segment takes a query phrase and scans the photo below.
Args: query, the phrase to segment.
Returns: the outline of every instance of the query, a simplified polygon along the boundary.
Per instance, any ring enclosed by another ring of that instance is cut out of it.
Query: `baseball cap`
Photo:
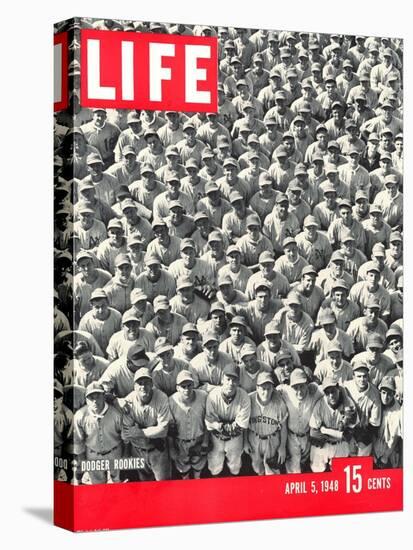
[[[246,227],[254,226],[258,226],[261,227],[261,221],[258,215],[256,214],[251,214],[247,216],[246,223]]]
[[[273,385],[275,385],[273,377],[271,373],[269,372],[267,372],[263,371],[265,372],[260,372],[257,377],[256,385],[258,386],[262,385],[266,383],[270,383]]]
[[[322,326],[322,325],[334,323],[336,322],[336,319],[334,314],[332,310],[327,308],[325,308],[320,310],[318,318],[318,324]]]
[[[196,213],[194,217],[194,222],[205,219],[209,219],[209,218],[208,214],[204,211],[200,211]]]
[[[212,304],[211,305],[210,309],[210,313],[217,311],[225,312],[225,308],[223,304],[221,302],[217,301]]]
[[[112,218],[109,222],[107,226],[107,230],[112,229],[119,229],[123,231],[123,226],[120,220],[116,218]]]
[[[107,299],[107,295],[103,288],[96,288],[92,293],[89,301],[92,302],[93,300],[100,299],[104,298]]]
[[[283,241],[282,245],[283,249],[292,244],[296,245],[296,241],[295,238],[291,237],[286,237]]]
[[[369,368],[367,364],[362,360],[357,360],[351,365],[353,371],[364,369],[368,371],[369,371]]]
[[[303,226],[305,227],[309,227],[314,226],[318,228],[319,226],[317,219],[313,216],[311,215],[307,215],[304,220]]]
[[[392,232],[389,239],[389,242],[402,242],[403,240],[403,239],[400,232],[396,231],[394,232]]]
[[[290,291],[288,294],[286,299],[285,302],[288,305],[302,305],[302,303],[299,294],[295,291]]]
[[[161,265],[161,261],[160,261],[159,257],[154,254],[148,254],[144,257],[144,261],[145,265],[150,266],[148,265],[153,265],[158,264],[156,265]]]
[[[281,204],[287,202],[288,204],[289,200],[288,197],[283,193],[279,193],[276,198],[276,202],[277,204]]]
[[[191,248],[195,250],[196,249],[195,244],[193,239],[189,238],[183,238],[180,244],[180,250],[182,251],[187,248]]]
[[[286,146],[280,145],[276,148],[275,153],[277,157],[287,157],[288,155],[287,151],[285,147]]]
[[[380,270],[376,262],[372,261],[369,261],[365,263],[365,267],[366,273],[373,271],[380,273]]]
[[[151,163],[144,163],[141,168],[141,174],[150,173],[154,173],[154,169]]]
[[[181,275],[177,280],[177,284],[176,286],[177,290],[178,290],[185,288],[190,288],[194,286],[194,282],[193,281],[190,277],[185,275]]]
[[[243,346],[240,353],[240,357],[243,358],[243,357],[248,355],[252,355],[256,353],[256,347],[250,344],[247,343],[243,345]]]
[[[102,385],[97,381],[93,381],[87,386],[85,394],[86,397],[94,393],[100,393],[104,395],[105,391]]]
[[[281,334],[281,332],[278,323],[274,321],[271,321],[265,325],[265,329],[264,336],[266,336],[276,334]]]
[[[394,392],[396,391],[396,387],[394,377],[389,376],[385,376],[381,381],[378,388],[380,390],[384,388],[388,389]]]
[[[93,261],[94,260],[94,256],[88,251],[84,250],[80,250],[76,257],[76,262],[78,263],[83,259],[89,259]]]
[[[202,152],[202,159],[210,158],[214,158],[214,154],[212,150],[208,147],[205,147]]]
[[[115,259],[115,266],[118,267],[122,265],[130,265],[132,264],[130,259],[128,255],[126,254],[118,254]]]
[[[191,323],[186,323],[183,327],[181,332],[182,334],[186,334],[194,332],[198,334],[199,334],[199,332],[195,324]]]
[[[328,142],[327,149],[334,149],[339,150],[340,148],[337,142],[337,141],[332,140]]]
[[[136,204],[135,203],[132,199],[128,198],[121,202],[121,209],[123,213],[126,209],[131,208],[136,210],[137,208]]]
[[[356,202],[361,199],[368,200],[369,198],[366,192],[360,189],[356,191],[355,196],[355,202]]]
[[[167,225],[165,221],[161,218],[154,218],[154,219],[151,224],[152,228],[159,227],[167,227]]]
[[[384,345],[384,342],[381,336],[377,333],[373,333],[368,336],[366,347],[369,348],[378,348],[382,349]]]
[[[78,208],[78,212],[81,214],[85,214],[87,213],[92,214],[96,213],[94,209],[90,207],[90,203],[88,202],[80,202]]]
[[[277,364],[281,361],[285,359],[292,359],[292,355],[289,351],[284,349],[285,350],[280,350],[276,355],[276,362]]]
[[[150,380],[152,380],[152,376],[149,369],[145,367],[140,367],[136,372],[134,376],[134,382],[136,382],[139,380],[146,378]]]
[[[176,379],[176,384],[179,385],[183,383],[184,382],[189,381],[194,382],[193,376],[191,372],[190,371],[185,369],[179,372]]]
[[[400,329],[396,326],[391,326],[386,333],[386,340],[391,337],[394,336],[402,338],[402,334]]]
[[[190,168],[199,169],[198,162],[193,158],[191,158],[186,161],[185,166],[186,169]]]
[[[385,246],[381,243],[377,243],[373,246],[372,251],[372,255],[377,256],[377,257],[380,256],[385,257]]]
[[[386,176],[384,180],[384,184],[385,186],[389,184],[395,185],[398,184],[399,180],[399,178],[394,174],[390,174]]]
[[[233,281],[229,274],[220,274],[218,277],[218,286],[231,285],[231,286],[233,285]]]
[[[223,237],[219,230],[214,230],[210,232],[208,236],[208,243],[213,242],[218,242],[216,241],[223,242]]]
[[[311,265],[307,265],[306,267],[305,265],[301,272],[301,276],[308,275],[313,275],[317,276],[318,274],[317,270]]]
[[[337,341],[334,340],[330,342],[327,347],[327,353],[335,352],[339,352],[342,353],[343,351],[342,345]]]
[[[242,316],[234,316],[230,322],[229,321],[229,326],[242,326],[246,328],[247,328],[247,325],[244,317]]]
[[[332,286],[332,290],[337,289],[343,289],[347,291],[349,291],[349,286],[344,279],[337,279],[333,282]]]
[[[290,376],[290,385],[291,387],[295,385],[306,383],[308,382],[308,378],[306,374],[303,369],[299,368],[295,368],[292,372]]]
[[[239,369],[233,364],[229,364],[225,366],[223,370],[223,375],[234,378],[239,379]]]
[[[300,163],[296,165],[294,172],[294,176],[303,175],[307,174],[307,170],[305,165],[302,163]]]
[[[205,193],[208,194],[212,192],[216,192],[219,191],[219,188],[215,181],[209,181],[205,186]]]
[[[170,306],[170,303],[168,297],[164,295],[159,295],[154,298],[153,302],[153,306],[155,313],[161,310],[168,310]]]
[[[273,253],[269,251],[264,251],[260,254],[259,258],[259,262],[260,264],[269,263],[274,263],[275,261],[275,259]]]
[[[259,278],[254,285],[254,289],[255,293],[257,293],[259,289],[263,288],[270,291],[272,290],[272,285],[266,279],[262,277],[263,278]]]
[[[371,296],[367,299],[366,308],[379,310],[381,309],[381,305],[379,300],[377,297]]]
[[[345,260],[344,256],[339,250],[335,250],[337,251],[334,251],[331,257],[330,261],[334,262],[339,261],[344,262]]]
[[[132,305],[140,301],[147,301],[148,299],[147,295],[139,288],[136,288],[131,291],[130,297]]]
[[[378,213],[382,214],[382,210],[380,206],[378,204],[374,203],[371,205],[369,210],[370,214],[377,213]]]
[[[156,339],[154,347],[154,353],[158,355],[168,351],[172,351],[173,350],[173,346],[166,337],[161,336]]]
[[[324,391],[328,388],[333,387],[337,387],[338,385],[338,381],[336,377],[328,376],[323,380],[322,387],[323,391]]]
[[[122,316],[122,324],[125,324],[132,321],[133,322],[140,322],[140,320],[133,311],[134,310],[127,310]]]
[[[240,255],[241,255],[241,251],[240,250],[237,246],[238,245],[231,245],[227,248],[226,255],[228,256],[234,252]]]
[[[233,166],[237,168],[238,168],[238,164],[236,160],[234,158],[230,157],[227,157],[223,163],[223,167],[225,168],[227,166]]]
[[[230,203],[232,204],[235,202],[240,200],[244,200],[244,197],[237,191],[232,191],[229,196]]]
[[[95,153],[90,153],[87,157],[87,165],[98,164],[104,164],[100,154],[97,152]]]

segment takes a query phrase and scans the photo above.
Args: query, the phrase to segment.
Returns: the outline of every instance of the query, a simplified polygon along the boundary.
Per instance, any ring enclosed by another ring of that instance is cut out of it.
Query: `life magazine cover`
[[[397,38],[85,18],[75,18],[55,25],[54,206],[54,471],[57,509],[69,494],[98,503],[110,483],[117,505],[77,525],[77,529],[125,527],[398,509],[402,509],[403,411],[403,40]],[[196,510],[203,493],[224,499],[233,493],[233,512]],[[256,490],[268,491],[268,511],[249,512],[236,497],[249,490],[251,510]],[[156,514],[138,507],[144,496],[159,503]],[[126,510],[135,498],[141,519],[125,520]],[[175,513],[161,514],[175,501]],[[68,527],[58,511],[57,523]]]

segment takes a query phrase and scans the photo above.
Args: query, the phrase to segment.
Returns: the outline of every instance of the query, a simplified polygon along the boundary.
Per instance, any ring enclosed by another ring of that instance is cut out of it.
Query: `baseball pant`
[[[331,464],[331,459],[335,457],[348,457],[350,453],[349,445],[346,441],[342,441],[335,444],[329,443],[325,443],[321,448],[314,445],[311,446],[310,456],[311,466],[311,470],[316,473],[325,471],[327,466]]]
[[[243,450],[243,433],[226,441],[221,440],[213,433],[211,437],[212,443],[212,448],[208,455],[208,467],[212,475],[219,475],[223,469],[225,458],[227,459],[227,462],[230,473],[234,475],[238,475],[241,468],[241,457]]]
[[[370,456],[372,453],[372,443],[366,445],[362,442],[357,442],[357,456]]]
[[[195,439],[189,440],[175,439],[175,448],[171,451],[171,455],[177,469],[182,474],[186,474],[192,469],[200,472],[205,467],[207,460],[206,455],[202,456],[200,453],[201,449],[201,444],[203,440],[203,435]]]
[[[160,451],[154,447],[149,449],[134,447],[132,444],[131,449],[131,453],[133,457],[141,458],[144,465],[142,469],[138,469],[139,478],[144,481],[155,477],[155,480],[167,480],[171,478],[171,473],[169,455],[167,449]]]
[[[108,482],[108,474],[110,474],[110,478],[112,482],[120,482],[120,471],[110,466],[109,470],[92,470],[88,471],[89,477],[92,484],[99,484]],[[111,461],[112,460],[121,458],[123,453],[122,444],[119,444],[116,448],[112,449],[109,453],[99,453],[91,449],[86,448],[86,460],[94,461],[105,460]]]
[[[280,436],[279,432],[269,436],[268,439],[262,439],[254,432],[250,430],[248,433],[248,439],[251,449],[250,455],[253,469],[259,475],[270,475],[279,474],[281,470],[272,468],[268,465],[267,460],[273,458],[276,454],[280,444]]]
[[[307,434],[301,436],[289,431],[287,441],[287,452],[286,469],[287,473],[301,473],[301,464],[309,457],[310,451],[310,442],[309,438]]]

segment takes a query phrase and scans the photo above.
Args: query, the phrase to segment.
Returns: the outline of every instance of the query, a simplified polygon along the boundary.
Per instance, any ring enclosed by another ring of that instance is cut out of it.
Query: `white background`
[[[110,532],[74,535],[51,526],[52,486],[52,316],[52,23],[73,16],[86,16],[293,30],[400,36],[406,39],[405,69],[407,106],[405,122],[408,146],[411,141],[411,45],[409,38],[411,17],[407,2],[345,0],[334,2],[307,2],[295,0],[288,2],[238,2],[227,0],[200,2],[158,0],[151,2],[80,1],[23,3],[9,0],[3,3],[1,28],[0,181],[2,202],[0,219],[2,260],[0,294],[0,389],[1,446],[0,495],[2,526],[0,534],[3,547],[41,546],[45,548],[104,548],[134,544],[173,548],[188,545],[196,549],[227,545],[233,548],[269,548],[275,545],[291,548],[374,548],[411,547],[413,490],[411,446],[412,422],[412,376],[407,371],[406,396],[406,426],[405,513],[344,516]],[[410,177],[405,179],[406,264],[408,287],[406,294],[406,370],[410,371],[412,352],[407,336],[412,334],[409,311],[413,306],[410,294],[413,279],[411,274],[412,224],[408,206],[411,202]],[[411,174],[408,158],[412,147],[406,147],[406,173]]]

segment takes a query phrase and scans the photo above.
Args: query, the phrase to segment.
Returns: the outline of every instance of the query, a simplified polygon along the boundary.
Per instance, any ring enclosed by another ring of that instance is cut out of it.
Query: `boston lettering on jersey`
[[[85,29],[80,31],[81,68],[81,87],[80,102],[83,107],[133,109],[217,112],[217,81],[218,77],[217,38],[213,37],[119,32]],[[62,66],[63,47],[59,46],[55,49],[55,64]]]

